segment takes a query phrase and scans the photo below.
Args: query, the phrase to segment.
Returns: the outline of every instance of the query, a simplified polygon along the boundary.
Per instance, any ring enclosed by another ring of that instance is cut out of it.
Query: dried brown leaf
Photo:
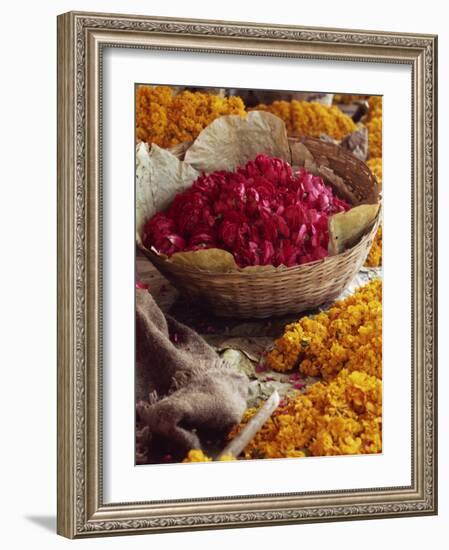
[[[329,254],[332,255],[338,254],[355,245],[362,236],[373,225],[379,209],[379,204],[364,204],[355,207],[348,211],[339,213],[332,216],[329,220]]]

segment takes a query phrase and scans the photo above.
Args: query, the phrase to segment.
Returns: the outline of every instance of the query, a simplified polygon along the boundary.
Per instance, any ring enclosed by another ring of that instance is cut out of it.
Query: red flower
[[[268,241],[263,241],[260,247],[261,255],[260,264],[263,265],[269,265],[273,264],[275,253],[274,247],[272,242]]]
[[[145,224],[143,234],[144,243],[148,247],[154,246],[158,251],[171,256],[174,252],[182,251],[185,247],[185,240],[175,232],[176,230],[176,223],[165,214],[163,213],[158,213]]]
[[[298,248],[288,240],[280,241],[278,249],[276,254],[275,265],[283,265],[289,267],[299,264],[298,257]]]
[[[189,248],[194,248],[198,249],[203,248],[210,248],[215,246],[216,242],[214,236],[209,233],[198,233],[190,238],[188,245]]]
[[[149,284],[147,283],[142,282],[144,281],[137,280],[135,284],[136,288],[136,289],[143,290],[149,290]]]
[[[310,174],[303,167],[295,174],[290,165],[281,159],[259,154],[254,160],[232,172],[219,171],[199,177],[189,189],[177,195],[166,212],[157,214],[147,222],[144,228],[144,244],[168,255],[183,250],[197,250],[203,248],[218,247],[231,252],[239,266],[260,265],[291,266],[321,259],[327,256],[328,236],[328,217],[336,212],[347,210],[350,206],[344,200],[337,198],[320,177]]]

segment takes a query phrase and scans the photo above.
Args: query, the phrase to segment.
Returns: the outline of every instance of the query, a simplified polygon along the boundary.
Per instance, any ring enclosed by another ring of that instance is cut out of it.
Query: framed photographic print
[[[92,536],[436,514],[437,508],[436,371],[437,332],[436,183],[436,36],[71,12],[58,17],[58,533],[72,539]]]

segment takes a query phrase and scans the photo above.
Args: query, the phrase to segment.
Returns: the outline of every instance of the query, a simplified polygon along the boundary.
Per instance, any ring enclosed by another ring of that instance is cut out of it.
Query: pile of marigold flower
[[[369,96],[368,99],[369,110],[368,114],[368,118],[369,120],[373,120],[375,118],[382,118],[382,96]]]
[[[213,461],[202,449],[191,449],[186,456],[183,461],[184,463],[207,462]],[[231,455],[223,455],[217,460],[222,461],[232,461],[236,458]]]
[[[211,93],[183,91],[178,93],[169,86],[158,86],[140,85],[136,92],[136,139],[164,147],[170,147],[196,138],[200,132],[214,120],[222,115],[235,114],[243,116],[247,113],[243,100],[237,96],[222,97]],[[334,139],[340,140],[358,128],[351,117],[342,112],[336,105],[328,106],[320,103],[295,100],[288,101],[278,100],[268,105],[260,104],[252,109],[269,112],[279,117],[284,121],[289,135],[302,135],[317,137],[325,134]],[[366,123],[370,134],[370,157],[380,156],[381,142],[381,98],[370,96],[370,112]]]
[[[369,111],[366,123],[368,131],[368,157],[367,165],[376,177],[382,188],[382,98],[378,96],[370,96],[368,101],[369,105]],[[378,229],[375,239],[365,264],[368,267],[380,267],[382,264],[382,228]]]
[[[370,97],[366,95],[354,94],[350,94],[345,93],[341,94],[334,94],[333,99],[333,104],[342,104],[347,105],[352,103],[356,101],[365,100],[366,100]]]
[[[367,160],[367,164],[370,169],[375,176],[379,184],[380,188],[382,187],[382,158],[378,157],[375,157]]]
[[[156,144],[162,147],[170,147],[186,141],[194,140],[202,130],[218,117],[231,114],[245,115],[245,106],[241,98],[237,96],[226,98],[207,93],[183,91],[178,94],[169,86],[142,86],[137,87],[136,96],[136,140]]]
[[[284,335],[275,342],[275,348],[267,355],[267,365],[275,370],[285,371],[299,368],[304,375],[321,376],[323,380],[308,387],[304,394],[298,392],[285,399],[244,451],[243,458],[275,458],[375,453],[381,452],[382,446],[382,290],[381,281],[377,279],[368,283],[346,299],[337,302],[331,309],[287,326]],[[257,411],[249,408],[240,424],[233,429],[229,435],[230,440],[237,434]]]
[[[382,154],[382,97],[378,96],[370,96],[368,101],[369,107],[369,111],[365,123],[368,133],[368,158],[371,159],[376,158],[381,160]]]
[[[370,267],[380,267],[382,264],[382,226],[377,231],[376,235],[369,253],[365,262],[365,266]]]
[[[343,138],[348,134],[356,130],[356,125],[350,117],[342,112],[338,107],[324,105],[317,102],[310,102],[294,100],[290,101],[275,101],[268,105],[260,104],[253,109],[256,110],[269,112],[277,116],[283,120],[286,125],[288,135],[303,135],[313,137],[320,137],[323,133],[332,138],[339,140]]]
[[[291,458],[308,456],[326,456],[350,454],[364,454],[381,452],[382,446],[381,440],[382,418],[382,385],[381,380],[364,372],[343,370],[331,381],[314,383],[304,394],[298,394],[285,400],[264,425],[245,449],[243,455],[244,459],[267,458]],[[232,440],[258,410],[249,408],[240,424],[232,430],[228,437]]]
[[[321,312],[314,316],[301,318],[298,322],[287,325],[283,336],[275,341],[274,349],[266,356],[266,365],[273,370],[284,372],[299,368],[300,373],[311,376],[321,376],[325,379],[331,378],[344,368],[351,372],[356,370],[365,372],[380,379],[382,366],[382,284],[380,279],[375,279],[360,288],[353,294],[342,300],[336,302],[329,310]]]

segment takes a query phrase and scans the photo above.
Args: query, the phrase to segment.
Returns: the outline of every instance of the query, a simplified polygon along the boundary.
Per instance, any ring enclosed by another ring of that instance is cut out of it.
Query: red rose
[[[232,172],[220,171],[200,176],[189,189],[177,195],[166,212],[157,214],[146,223],[144,229],[144,243],[168,255],[179,251],[215,247],[227,250],[233,254],[237,264],[242,267],[253,265],[280,265],[291,266],[327,257],[328,235],[328,217],[334,213],[349,209],[349,204],[334,195],[331,188],[319,177],[309,173],[303,167],[295,174],[290,165],[281,159],[259,154],[254,160]]]

